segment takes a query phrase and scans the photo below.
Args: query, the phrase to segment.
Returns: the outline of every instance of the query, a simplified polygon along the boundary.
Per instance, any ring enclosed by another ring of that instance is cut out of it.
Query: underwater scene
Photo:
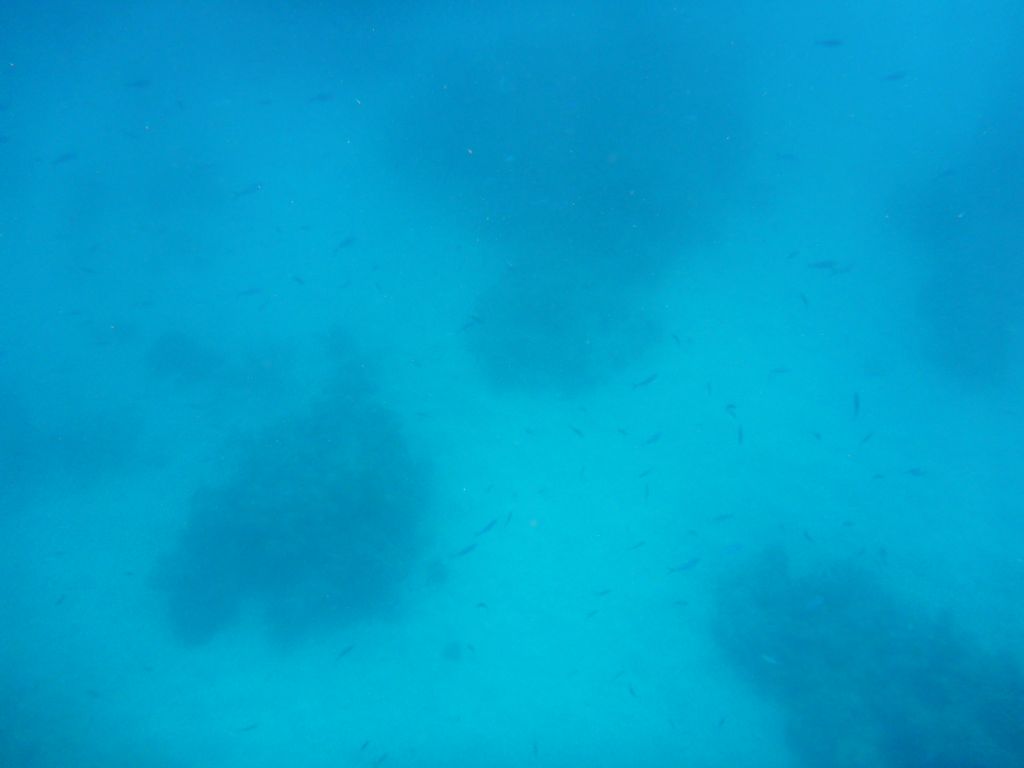
[[[1024,56],[1021,0],[653,1],[5,0],[0,14],[0,768],[661,768],[1021,768],[1024,764]]]

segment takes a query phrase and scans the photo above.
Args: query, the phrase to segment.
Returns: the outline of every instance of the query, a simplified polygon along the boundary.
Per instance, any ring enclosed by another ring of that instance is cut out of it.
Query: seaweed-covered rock
[[[715,634],[722,651],[747,682],[779,705],[787,722],[787,740],[802,765],[838,768],[871,765],[883,768],[939,768],[945,766],[981,766],[1001,768],[1024,765],[1024,677],[1011,659],[995,657],[974,646],[949,621],[901,604],[864,572],[852,567],[825,568],[802,577],[791,576],[784,553],[772,551],[724,584],[718,595]]]
[[[204,642],[246,609],[260,612],[274,635],[289,638],[321,626],[337,625],[377,615],[393,606],[418,554],[428,485],[425,468],[413,457],[402,438],[396,417],[358,388],[319,404],[302,417],[278,424],[244,452],[239,467],[230,477],[197,493],[180,539],[158,568],[158,582],[165,594],[173,627],[185,642]]]

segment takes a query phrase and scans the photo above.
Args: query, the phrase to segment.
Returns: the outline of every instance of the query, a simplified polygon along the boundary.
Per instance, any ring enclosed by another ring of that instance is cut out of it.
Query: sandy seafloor
[[[1015,765],[1024,752],[1023,510],[1024,76],[1018,43],[1024,19],[1014,3],[935,3],[643,4],[627,11],[600,4],[4,3],[0,21],[0,765],[11,766],[887,766]],[[190,605],[207,586],[160,579],[168,561],[231,580],[244,597],[206,632],[168,604]],[[352,454],[321,461],[299,424],[347,425],[350,413],[368,415]],[[756,601],[757,561],[779,551],[808,582],[777,603]],[[302,550],[316,541],[343,560],[372,549],[368,581],[336,579],[345,567]],[[273,468],[257,499],[233,505],[253,477],[237,467],[256,451]],[[893,611],[842,611],[845,592],[892,599]],[[308,535],[306,508],[323,496],[338,516]],[[311,598],[315,607],[295,621],[268,619],[280,602]],[[967,748],[936,742],[952,706]],[[375,533],[376,500],[387,497],[395,527]],[[259,559],[293,531],[305,531],[281,559]],[[354,502],[364,464],[385,479]],[[863,624],[894,642],[864,654]],[[836,595],[814,573],[854,573]],[[423,479],[406,489],[402,452]],[[215,506],[196,501],[210,487],[227,489]]]

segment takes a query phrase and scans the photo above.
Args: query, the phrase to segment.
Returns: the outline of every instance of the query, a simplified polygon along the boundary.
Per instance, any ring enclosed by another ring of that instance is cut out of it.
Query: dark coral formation
[[[581,8],[556,2],[543,4],[543,26],[530,4],[476,11],[467,6],[460,21],[476,34],[462,37],[441,55],[424,56],[412,90],[396,114],[399,140],[392,151],[400,172],[479,237],[507,270],[483,293],[472,313],[483,319],[466,335],[471,353],[492,384],[526,390],[574,391],[593,386],[652,346],[651,292],[659,286],[679,253],[705,238],[729,194],[742,151],[738,96],[718,49],[706,46],[700,20],[690,17],[682,24],[670,9],[626,7]]]
[[[814,768],[850,768],[869,765],[884,768],[939,768],[962,767],[1009,768],[1024,765],[1024,675],[1010,658],[993,655],[973,645],[951,622],[901,604],[862,571],[848,566],[826,569],[800,577],[791,575],[784,554],[775,550],[724,584],[719,594],[715,630],[719,646],[746,682],[779,705],[786,720],[787,740],[800,764]]]
[[[160,566],[157,581],[165,593],[173,626],[184,642],[203,642],[247,610],[256,609],[276,637],[292,638],[320,627],[340,625],[381,614],[393,606],[419,552],[428,485],[426,470],[405,444],[395,415],[379,405],[361,383],[322,402],[305,415],[278,425],[245,451],[238,469],[225,481],[197,492],[182,537]]]

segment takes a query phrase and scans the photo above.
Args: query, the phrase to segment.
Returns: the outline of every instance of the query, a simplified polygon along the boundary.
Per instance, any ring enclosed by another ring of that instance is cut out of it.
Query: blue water
[[[1024,71],[1024,7],[1015,1],[620,3],[44,2],[6,0],[0,16],[0,766],[372,766],[720,766],[762,768],[1010,768],[1024,765]]]

